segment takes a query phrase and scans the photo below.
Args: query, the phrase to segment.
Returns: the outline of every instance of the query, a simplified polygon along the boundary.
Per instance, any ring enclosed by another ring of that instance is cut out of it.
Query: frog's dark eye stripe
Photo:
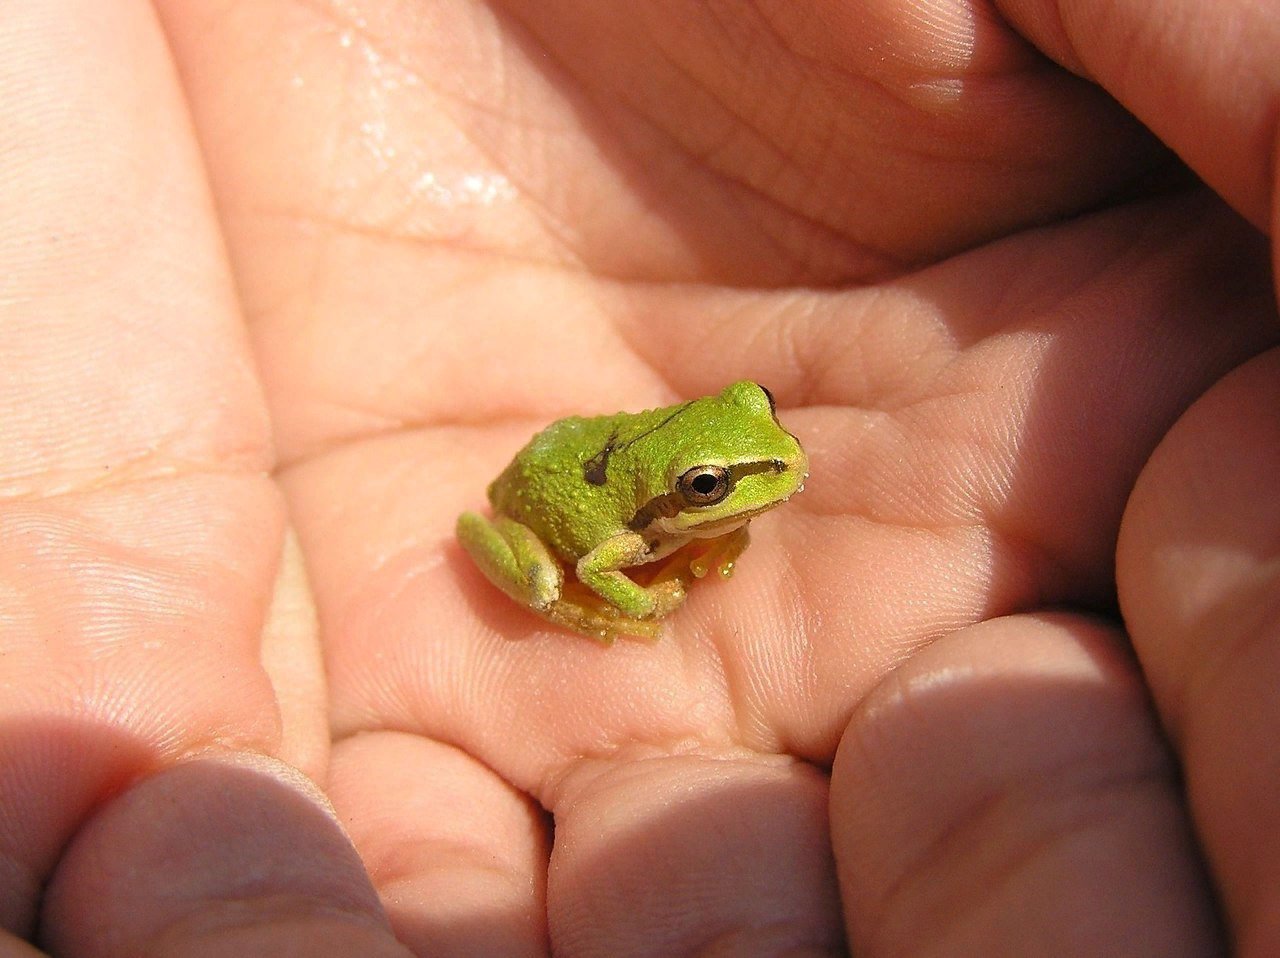
[[[647,528],[659,518],[672,518],[680,512],[684,504],[681,496],[677,493],[667,493],[653,498],[639,508],[627,526],[634,531],[641,531]]]
[[[674,491],[654,497],[639,508],[628,524],[629,529],[643,531],[659,518],[672,518],[684,509],[711,506],[723,501],[733,490],[737,482],[745,476],[769,472],[780,473],[787,471],[787,464],[783,460],[773,459],[741,463],[728,467],[713,465],[696,466],[688,470],[677,479]]]
[[[782,460],[776,459],[740,463],[730,467],[731,481],[735,482],[744,476],[770,472],[781,473],[787,471],[787,464]]]

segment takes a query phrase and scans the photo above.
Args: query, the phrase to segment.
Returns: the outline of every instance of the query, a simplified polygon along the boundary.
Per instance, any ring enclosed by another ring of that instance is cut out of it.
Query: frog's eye
[[[774,396],[768,388],[762,385],[758,386],[765,395],[767,399],[772,413],[776,414],[776,404]]]
[[[723,500],[731,490],[730,471],[722,466],[706,465],[689,469],[679,477],[676,484],[677,490],[687,504],[694,506],[706,506],[715,504]]]

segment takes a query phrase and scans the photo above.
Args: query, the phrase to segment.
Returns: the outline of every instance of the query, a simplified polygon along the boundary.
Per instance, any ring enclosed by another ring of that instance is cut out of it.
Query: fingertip
[[[548,913],[556,953],[568,956],[614,954],[662,958],[671,955],[832,955],[845,953],[827,822],[827,777],[808,763],[742,752],[693,751],[677,754],[638,749],[636,753],[580,762],[560,783],[555,801],[556,842],[550,870]]]
[[[78,831],[49,883],[39,939],[55,953],[100,958],[145,954],[208,955],[295,953],[300,947],[313,956],[348,956],[352,942],[361,941],[360,955],[405,955],[391,934],[361,862],[317,789],[300,773],[260,755],[232,754],[193,759],[150,776],[108,803]]]
[[[1216,923],[1168,755],[1118,635],[1100,622],[1065,616],[1010,616],[952,634],[908,662],[855,713],[837,754],[832,779],[832,833],[851,941],[857,954],[903,953],[1089,956],[1103,954],[1190,956],[1211,953],[1218,945]]]
[[[397,936],[419,954],[437,956],[501,955],[507,958],[537,958],[547,953],[545,888],[549,838],[547,823],[538,805],[461,749],[408,733],[378,731],[351,737],[335,746],[329,779],[329,792],[367,866]]]

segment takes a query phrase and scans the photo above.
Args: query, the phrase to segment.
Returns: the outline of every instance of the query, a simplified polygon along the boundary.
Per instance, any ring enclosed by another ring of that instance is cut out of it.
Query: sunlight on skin
[[[345,2],[308,20],[307,44],[284,70],[308,73],[307,62],[348,60],[366,103],[292,109],[279,150],[311,156],[302,118],[377,116],[365,156],[340,154],[338,177],[363,184],[362,203],[296,195],[309,181],[244,167],[225,108],[200,97],[216,182],[234,194],[312,210],[300,234],[290,220],[231,211],[231,231],[273,257],[239,263],[329,645],[338,730],[411,729],[466,750],[555,814],[558,842],[573,848],[579,804],[566,787],[589,756],[621,768],[657,744],[717,757],[749,776],[756,758],[781,751],[829,764],[854,704],[895,664],[931,639],[987,617],[1045,602],[1105,604],[1124,493],[1164,429],[1198,391],[1264,342],[1270,290],[1260,272],[1228,303],[1197,279],[1204,262],[1257,262],[1259,243],[1209,202],[1158,203],[1032,233],[866,291],[809,291],[786,284],[882,275],[892,265],[1084,205],[1151,169],[1157,156],[1088,85],[1045,71],[995,20],[897,20],[888,5],[847,8],[870,25],[784,18],[759,31],[764,47],[791,42],[807,59],[748,76],[701,55],[723,29],[745,36],[762,25],[688,22],[686,6],[652,7],[652,19],[620,25],[601,6],[407,9]],[[551,418],[614,411],[699,396],[740,373],[783,389],[781,418],[818,451],[806,503],[762,522],[735,579],[696,589],[663,643],[601,650],[546,631],[469,571],[449,535],[454,514],[480,503],[483,486],[528,436]],[[411,184],[501,175],[516,191],[498,215],[413,195]],[[574,858],[553,873],[549,908],[572,908]],[[611,829],[596,840],[611,868],[625,869],[625,831]],[[984,161],[1010,145],[1036,145],[1010,169]],[[790,150],[794,166],[761,178],[769,148]],[[777,124],[820,117],[832,143]],[[826,171],[859,169],[854,191],[822,181]],[[867,138],[858,118],[876,117],[898,140]],[[287,294],[320,270],[322,285],[304,300]],[[950,44],[920,55],[920,37],[946,35]],[[557,941],[580,942],[574,921],[558,924]],[[781,869],[819,866],[797,850]],[[878,46],[862,49],[840,39],[873,34]]]
[[[1271,451],[1274,363],[1227,375],[1278,339],[1266,242],[1206,189],[1183,188],[1167,153],[1103,92],[1133,110],[1253,223],[1267,223],[1275,193],[1264,135],[1276,101],[1276,27],[1256,3],[1074,4],[918,2],[791,4],[278,0],[154,4],[76,2],[0,12],[0,72],[15,145],[1,155],[3,350],[22,375],[0,379],[0,566],[6,698],[3,925],[67,955],[109,958],[157,944],[196,953],[428,954],[638,955],[883,952],[1022,955],[1051,940],[1088,955],[1116,941],[1203,955],[1221,946],[1209,881],[1222,887],[1230,930],[1259,956],[1274,949],[1277,864],[1267,778],[1276,667],[1265,632],[1269,580],[1255,577],[1279,507],[1247,480],[1271,473]],[[711,393],[742,377],[766,383],[812,461],[805,495],[758,521],[732,580],[696,582],[659,642],[597,645],[557,631],[494,592],[453,542],[453,522],[533,431],[558,417],[656,406]],[[1216,616],[1254,627],[1232,638],[1243,666],[1215,663]],[[1122,601],[1140,664],[1115,626],[1117,535]],[[301,552],[283,552],[282,489]],[[315,665],[321,635],[328,703]]]
[[[0,105],[6,129],[19,132],[0,157],[0,214],[7,225],[0,246],[0,354],[5,358],[0,383],[0,730],[0,923],[60,955],[101,956],[148,953],[262,954],[328,939],[310,954],[405,954],[391,938],[367,876],[314,783],[268,756],[279,749],[321,771],[323,760],[291,733],[283,747],[281,702],[263,665],[261,643],[284,533],[283,502],[272,479],[269,424],[197,150],[163,40],[149,4],[74,2],[4,8],[0,20]],[[315,680],[315,655],[298,657],[285,672]],[[285,630],[272,637],[274,667],[289,660]],[[314,696],[305,719],[318,726]],[[310,868],[317,884],[298,880]]]

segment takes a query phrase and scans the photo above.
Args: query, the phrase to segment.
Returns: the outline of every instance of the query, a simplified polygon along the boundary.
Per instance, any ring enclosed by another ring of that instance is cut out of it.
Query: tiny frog
[[[689,584],[715,567],[725,577],[748,544],[747,523],[800,491],[807,476],[807,458],[797,439],[778,424],[772,395],[762,386],[742,380],[717,395],[644,412],[560,419],[535,435],[488,488],[494,519],[466,511],[457,519],[457,539],[488,579],[510,597],[557,625],[609,644],[622,634],[656,640],[661,631],[657,622],[683,603]]]

